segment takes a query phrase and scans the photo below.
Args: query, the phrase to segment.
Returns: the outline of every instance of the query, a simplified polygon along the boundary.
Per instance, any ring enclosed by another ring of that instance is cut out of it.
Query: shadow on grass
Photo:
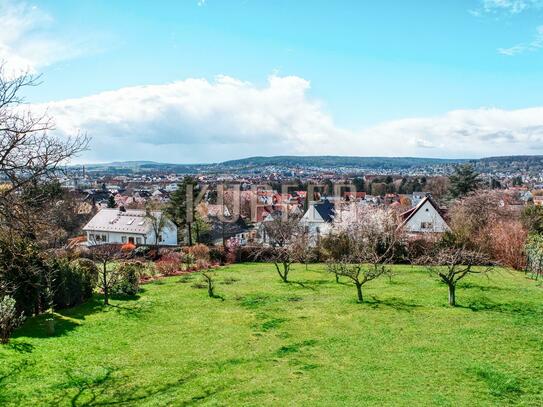
[[[488,311],[512,314],[522,316],[535,317],[539,317],[543,316],[543,308],[534,306],[535,305],[519,302],[497,303],[485,298],[480,300],[471,301],[464,305],[462,304],[457,304],[458,309],[459,308],[469,309],[475,312]]]
[[[147,386],[139,386],[135,388],[128,382],[126,377],[122,376],[114,368],[104,367],[96,371],[83,372],[79,370],[65,370],[66,381],[59,387],[64,391],[54,400],[58,404],[67,404],[75,406],[120,405],[133,405],[146,401],[150,402],[159,397],[170,397],[174,399],[177,392],[198,376],[192,373],[180,378],[164,383]],[[202,389],[199,393],[175,405],[190,405],[202,402],[224,390],[226,386],[220,385],[213,388]]]
[[[16,376],[32,364],[27,360],[23,360],[18,363],[11,366],[3,365],[0,371],[0,405],[6,404],[13,401],[8,394],[4,390],[8,388],[9,383],[10,379]]]
[[[46,338],[63,336],[78,327],[80,324],[58,314],[54,314],[54,334],[50,335],[48,332],[45,321],[50,316],[44,314],[28,319],[20,329],[16,330],[12,338],[15,339],[23,337],[40,338]],[[14,344],[18,344],[17,340]]]
[[[15,341],[15,343],[12,339],[6,346],[6,348],[8,348],[18,353],[31,353],[35,347],[31,344],[26,342],[19,341]]]
[[[482,292],[497,291],[509,291],[510,289],[511,288],[507,288],[495,286],[486,286],[475,284],[471,282],[466,282],[458,284],[457,288],[460,289],[477,290]]]
[[[369,305],[373,308],[385,307],[389,307],[399,311],[411,312],[418,308],[422,307],[421,305],[410,302],[407,302],[402,299],[397,297],[393,297],[384,299],[380,299],[376,297],[372,296],[370,300],[365,300],[364,303]]]
[[[481,365],[468,369],[468,372],[473,374],[478,379],[484,382],[487,386],[490,394],[495,397],[514,404],[522,393],[521,382],[515,375],[510,372],[502,371],[498,370],[494,367],[489,365]]]

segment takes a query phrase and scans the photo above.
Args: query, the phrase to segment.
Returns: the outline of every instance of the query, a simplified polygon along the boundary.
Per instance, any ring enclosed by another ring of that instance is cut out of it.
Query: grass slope
[[[543,405],[543,290],[521,274],[498,270],[488,278],[480,276],[466,278],[458,292],[459,308],[448,308],[446,287],[431,279],[421,270],[407,266],[396,266],[397,277],[370,282],[365,293],[368,303],[356,304],[354,286],[336,283],[321,265],[294,267],[291,284],[281,283],[270,264],[245,264],[232,266],[218,272],[218,279],[230,284],[217,284],[217,291],[225,300],[207,298],[206,290],[192,287],[201,277],[194,275],[188,280],[171,278],[147,285],[139,298],[127,301],[113,301],[113,307],[102,308],[99,297],[87,304],[59,313],[57,337],[45,337],[42,318],[31,319],[16,334],[10,345],[0,347],[0,405],[200,405],[376,405],[413,406]]]

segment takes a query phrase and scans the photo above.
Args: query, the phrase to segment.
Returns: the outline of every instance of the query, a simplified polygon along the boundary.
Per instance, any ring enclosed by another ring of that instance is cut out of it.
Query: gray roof
[[[150,219],[146,218],[146,212],[143,210],[131,210],[121,211],[118,209],[110,209],[104,208],[97,213],[85,226],[82,230],[87,231],[121,232],[139,234],[146,234],[152,230],[152,224]],[[163,212],[153,212],[154,216],[161,217]]]

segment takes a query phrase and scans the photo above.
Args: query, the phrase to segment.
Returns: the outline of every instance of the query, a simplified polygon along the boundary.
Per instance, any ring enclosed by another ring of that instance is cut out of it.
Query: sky
[[[41,85],[25,91],[29,109],[50,114],[57,125],[53,133],[61,137],[84,133],[91,137],[90,149],[76,158],[74,162],[102,162],[138,160],[184,163],[213,162],[258,155],[348,155],[367,156],[472,157],[521,154],[543,154],[543,0],[345,1],[184,0],[174,1],[43,0],[35,1],[0,0],[0,55],[6,74],[17,76],[23,69],[41,75]]]

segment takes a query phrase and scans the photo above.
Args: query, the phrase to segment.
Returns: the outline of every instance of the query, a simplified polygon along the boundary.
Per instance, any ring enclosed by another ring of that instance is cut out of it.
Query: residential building
[[[153,225],[157,223],[163,215],[160,211],[152,212],[152,217],[147,217],[145,210],[133,210],[109,209],[103,208],[84,226],[83,230],[87,236],[87,244],[92,245],[106,243],[116,243],[121,244],[128,243],[132,243],[136,245],[154,245],[157,243],[155,229]],[[166,219],[164,223],[164,227],[159,231],[158,244],[162,246],[173,246],[177,245],[177,227],[171,220]]]

